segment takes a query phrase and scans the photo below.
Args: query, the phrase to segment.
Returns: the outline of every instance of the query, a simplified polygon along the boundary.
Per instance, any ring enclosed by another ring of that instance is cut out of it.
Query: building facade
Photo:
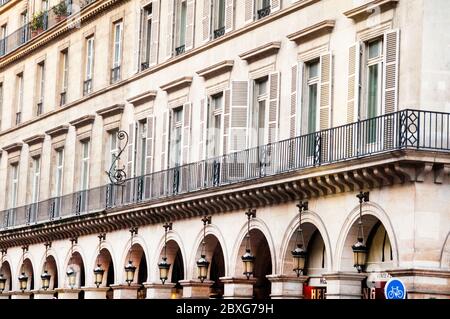
[[[0,298],[309,298],[378,298],[389,276],[401,278],[407,286],[407,298],[449,298],[450,294],[450,60],[443,46],[449,42],[448,1],[440,0],[77,0],[62,2],[55,0],[7,0],[0,2],[0,220],[1,275],[4,285]],[[354,245],[360,241],[367,249],[367,259],[358,270],[353,259]],[[292,252],[298,246],[306,251],[305,265],[295,273]],[[209,262],[206,277],[199,280],[197,261],[203,256]],[[248,250],[255,258],[247,278],[242,258]],[[166,281],[160,279],[161,260],[170,264]],[[358,200],[359,192],[369,192],[369,198]],[[50,275],[48,285],[42,283]]]

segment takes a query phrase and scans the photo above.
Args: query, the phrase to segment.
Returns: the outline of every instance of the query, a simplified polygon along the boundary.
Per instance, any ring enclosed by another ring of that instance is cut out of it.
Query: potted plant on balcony
[[[54,7],[53,6],[53,11],[56,16],[55,15],[55,19],[56,23],[58,23],[67,17],[68,13],[68,7],[66,1],[61,1],[61,2]]]
[[[30,24],[32,36],[33,38],[44,31],[44,26],[45,20],[44,22],[45,16],[46,18],[45,12],[38,12],[34,14]]]

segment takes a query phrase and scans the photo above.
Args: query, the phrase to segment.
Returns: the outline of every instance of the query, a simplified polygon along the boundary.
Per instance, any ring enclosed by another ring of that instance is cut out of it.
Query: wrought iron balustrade
[[[258,19],[260,19],[269,15],[271,11],[271,7],[270,6],[266,6],[268,7],[265,7],[261,9],[257,10],[257,15]]]
[[[83,95],[87,95],[91,93],[92,91],[92,79],[88,79],[83,82]]]
[[[111,69],[111,84],[112,84],[120,80],[121,74],[121,68],[122,67],[118,66]]]
[[[101,211],[107,209],[124,207],[128,205],[162,199],[205,189],[215,188],[240,182],[254,180],[283,173],[371,156],[396,150],[410,149],[450,152],[450,113],[434,112],[408,109],[344,125],[225,155],[167,169],[149,174],[127,179],[121,185],[111,184],[45,200],[38,203],[0,211],[0,230],[48,221],[57,218],[62,218]]]
[[[185,52],[185,45],[180,45],[182,46],[177,47],[175,50],[176,55],[179,55]]]
[[[66,101],[67,95],[66,91],[64,91],[60,93],[60,106],[62,106],[66,104]]]
[[[215,39],[224,35],[225,33],[225,27],[220,27],[222,28],[219,28],[215,30],[214,31],[214,39]]]

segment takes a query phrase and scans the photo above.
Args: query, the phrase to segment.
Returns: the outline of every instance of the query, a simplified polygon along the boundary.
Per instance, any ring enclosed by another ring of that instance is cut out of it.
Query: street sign
[[[395,278],[391,278],[386,284],[384,290],[386,300],[387,299],[406,299],[406,288],[403,282],[399,279]]]

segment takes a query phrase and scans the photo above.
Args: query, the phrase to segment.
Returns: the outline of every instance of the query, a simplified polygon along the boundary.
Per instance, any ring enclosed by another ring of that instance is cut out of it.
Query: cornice
[[[271,42],[245,52],[239,55],[239,57],[243,60],[247,61],[249,63],[277,53],[281,46],[281,42]]]
[[[40,135],[35,135],[29,138],[23,140],[24,143],[29,145],[30,146],[44,142],[45,136],[44,134],[38,134]]]
[[[368,17],[372,14],[374,9],[377,8],[383,9],[384,8],[393,7],[397,4],[399,0],[373,0],[365,4],[354,8],[343,13],[346,17],[354,20],[355,21],[364,19]]]
[[[21,2],[21,0],[10,0],[9,2],[1,6],[0,7],[0,14],[3,14],[8,10],[17,4]]]
[[[103,118],[111,117],[118,114],[122,114],[124,110],[124,104],[116,104],[111,106],[110,106],[97,111],[96,113],[102,117]]]
[[[165,84],[161,86],[160,89],[169,93],[180,90],[191,85],[193,78],[192,76],[185,76]]]
[[[53,138],[60,135],[68,133],[69,127],[68,125],[61,125],[57,127],[46,131],[45,133]]]
[[[134,96],[127,99],[127,103],[128,102],[134,105],[138,105],[146,102],[156,98],[157,92],[156,90],[149,90],[151,91],[147,91]]]
[[[69,123],[77,128],[83,127],[93,123],[95,120],[95,115],[86,115],[70,122]]]
[[[19,142],[2,147],[4,148],[2,149],[8,153],[11,153],[22,149],[23,143]]]
[[[335,25],[335,20],[325,20],[320,22],[303,29],[288,35],[287,34],[287,38],[291,41],[297,42],[297,43],[302,41],[308,38],[311,38],[316,36],[320,34],[325,34],[330,33],[333,29]]]
[[[208,79],[228,72],[232,69],[234,65],[234,61],[232,60],[225,60],[207,67],[195,72],[201,77],[203,77],[206,79]]]

